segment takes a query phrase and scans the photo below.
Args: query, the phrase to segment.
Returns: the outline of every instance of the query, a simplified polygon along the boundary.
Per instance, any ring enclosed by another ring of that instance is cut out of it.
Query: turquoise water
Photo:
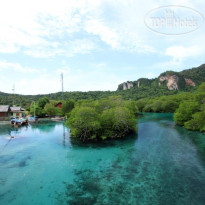
[[[65,127],[63,123],[47,122],[43,122],[32,126],[15,129],[11,129],[10,125],[0,125],[0,205],[41,205],[64,204],[79,205],[84,204],[89,205],[93,204],[140,205],[200,205],[205,204],[205,135],[195,132],[188,131],[183,128],[174,125],[171,114],[144,114],[138,121],[138,135],[131,136],[127,139],[116,141],[110,141],[99,144],[83,144],[71,141],[69,134],[69,129]],[[10,141],[10,135],[16,137]]]

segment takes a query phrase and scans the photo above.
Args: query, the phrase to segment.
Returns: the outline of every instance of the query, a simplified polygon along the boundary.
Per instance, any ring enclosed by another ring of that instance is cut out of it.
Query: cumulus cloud
[[[13,71],[17,71],[23,73],[34,73],[38,72],[38,70],[30,67],[24,67],[20,64],[19,63],[15,63],[4,61],[0,61],[0,71],[5,71],[13,73]]]
[[[163,71],[169,69],[176,70],[184,67],[183,63],[189,59],[192,59],[191,63],[195,65],[204,52],[204,26],[197,31],[183,36],[162,36],[148,30],[144,24],[144,16],[150,10],[163,5],[169,4],[169,1],[149,0],[145,5],[138,1],[128,0],[120,0],[116,1],[108,0],[59,0],[45,1],[21,0],[16,1],[10,0],[0,2],[0,51],[1,55],[0,64],[1,77],[0,84],[1,91],[8,91],[15,80],[18,79],[16,85],[21,93],[43,93],[54,92],[60,90],[60,82],[58,87],[53,88],[53,82],[60,81],[60,72],[63,72],[65,80],[65,90],[115,90],[118,84],[131,78],[135,80],[139,77],[153,77]],[[178,1],[174,0],[177,4],[189,6],[196,9],[198,8],[201,13],[205,13],[202,0],[198,1],[182,0]],[[6,74],[11,71],[13,76]],[[42,91],[41,83],[45,85]]]
[[[173,57],[174,60],[178,60],[181,61],[185,58],[190,57],[194,57],[200,55],[202,52],[203,51],[201,47],[197,46],[183,47],[185,46],[172,46],[168,48],[167,47],[165,54],[169,56]]]
[[[98,42],[92,35],[98,36],[100,40],[109,46],[114,49],[122,49],[130,51],[147,52],[152,52],[153,50],[152,46],[146,44],[144,40],[143,10],[139,8],[137,3],[130,2],[125,4],[121,0],[118,4],[108,1],[98,0],[94,2],[90,0],[79,0],[75,1],[67,0],[68,1],[63,0],[59,1],[55,0],[42,2],[38,0],[34,1],[19,0],[17,3],[9,0],[0,5],[0,24],[1,28],[0,39],[0,52],[5,53],[14,53],[23,50],[23,53],[35,57],[48,58],[60,55],[65,55],[72,56],[81,53],[91,52],[95,48],[96,50]],[[107,10],[114,13],[116,21],[107,19]],[[86,37],[87,42],[91,42],[82,44],[75,33],[81,33],[80,39]],[[69,45],[68,41],[74,41],[76,44],[75,49],[74,47]]]

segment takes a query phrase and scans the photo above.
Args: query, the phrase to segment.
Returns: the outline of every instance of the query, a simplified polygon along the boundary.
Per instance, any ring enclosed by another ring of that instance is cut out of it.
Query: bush
[[[179,103],[178,103],[174,101],[170,101],[172,100],[168,101],[164,101],[162,104],[161,109],[162,112],[173,113],[174,113],[179,106]]]
[[[74,107],[74,101],[72,100],[67,100],[69,101],[64,101],[62,104],[62,111],[63,115],[65,115],[71,112]]]
[[[140,112],[141,111],[142,112],[147,103],[147,100],[145,99],[141,99],[137,101],[136,104]]]
[[[186,102],[182,102],[179,107],[176,111],[174,115],[174,119],[176,123],[176,124],[180,125],[184,125],[185,122],[191,120],[192,118],[193,113],[197,112],[198,110],[199,112],[199,104],[196,102],[190,102],[184,101]]]
[[[85,141],[91,139],[95,139],[97,134],[98,134],[101,127],[100,124],[98,115],[94,108],[86,107],[78,107],[71,111],[70,119],[67,121],[67,125],[69,125],[71,130],[71,136],[80,138],[80,140]]]
[[[56,107],[55,107],[53,103],[47,103],[44,108],[45,115],[46,114],[50,116],[54,116],[59,115],[57,116],[62,116],[62,110],[60,108]]]
[[[135,118],[134,113],[127,108],[123,107],[119,107],[115,108],[112,108],[103,112],[100,118],[100,120],[102,128],[102,135],[107,137],[110,138],[121,138],[125,136],[131,132],[136,130],[136,122]]]
[[[136,122],[135,115],[139,112],[135,102],[129,101],[123,101],[121,97],[111,97],[108,99],[104,99],[96,101],[81,101],[77,103],[74,109],[70,112],[68,121],[66,123],[70,128],[71,132],[71,136],[76,137],[83,141],[92,140],[97,140],[101,139],[104,140],[108,138],[121,138],[132,132],[136,132]]]
[[[185,122],[185,128],[190,130],[194,130],[198,131],[205,132],[205,111],[201,111],[203,112],[198,112],[194,114],[193,113],[193,117],[192,115],[193,119],[189,121]]]

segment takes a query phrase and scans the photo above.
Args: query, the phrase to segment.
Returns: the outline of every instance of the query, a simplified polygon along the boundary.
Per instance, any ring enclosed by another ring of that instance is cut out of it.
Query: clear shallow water
[[[171,204],[176,205],[198,205],[205,204],[205,135],[195,132],[191,132],[179,127],[174,126],[171,114],[146,114],[138,120],[138,135],[132,136],[125,140],[113,141],[106,142],[102,144],[79,144],[75,142],[71,142],[68,130],[63,123],[47,122],[41,123],[36,126],[23,127],[17,130],[11,129],[10,125],[0,125],[0,205],[28,205],[77,204],[79,205],[104,204],[159,205],[167,205]],[[16,137],[9,141],[10,134]]]

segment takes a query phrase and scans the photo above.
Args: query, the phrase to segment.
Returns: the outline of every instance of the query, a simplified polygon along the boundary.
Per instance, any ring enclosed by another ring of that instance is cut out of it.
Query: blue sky
[[[136,80],[141,77],[153,78],[158,76],[162,72],[169,70],[180,71],[184,69],[195,67],[205,63],[205,44],[204,37],[205,31],[204,24],[197,30],[188,34],[169,36],[150,31],[144,24],[144,19],[147,12],[157,7],[171,5],[169,1],[150,0],[146,1],[126,0],[57,0],[47,1],[37,0],[35,1],[23,0],[14,1],[9,0],[0,2],[0,84],[0,91],[5,92],[12,92],[13,83],[15,86],[16,93],[27,94],[37,94],[50,93],[60,91],[61,87],[60,78],[60,73],[64,72],[64,91],[115,90],[116,90],[118,85],[125,81],[132,80]],[[173,0],[171,4],[185,6],[196,10],[203,14],[205,11],[205,2],[201,0],[194,1],[184,0]]]

